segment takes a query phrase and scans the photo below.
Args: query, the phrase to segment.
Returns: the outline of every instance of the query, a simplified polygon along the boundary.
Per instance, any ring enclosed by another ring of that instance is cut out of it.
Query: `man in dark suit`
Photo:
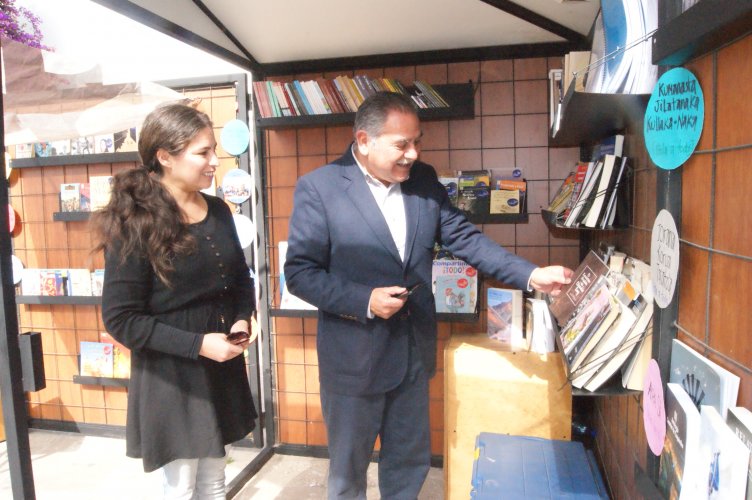
[[[366,473],[377,435],[382,443],[379,455],[379,486],[382,499],[416,499],[430,466],[430,450],[428,381],[436,369],[436,328],[435,305],[431,287],[432,251],[436,242],[481,271],[515,287],[555,293],[568,280],[572,271],[561,266],[539,267],[500,248],[453,207],[433,168],[418,161],[422,133],[417,113],[408,96],[380,92],[368,98],[357,111],[354,128],[355,141],[341,158],[300,178],[296,187],[284,272],[290,292],[319,308],[317,345],[322,409],[327,429],[330,460],[328,498],[366,498]]]

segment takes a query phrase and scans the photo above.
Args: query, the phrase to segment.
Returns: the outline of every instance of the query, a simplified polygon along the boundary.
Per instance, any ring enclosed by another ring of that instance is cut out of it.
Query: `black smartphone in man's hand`
[[[403,292],[399,294],[394,295],[394,297],[399,298],[403,298],[407,297],[416,291],[423,284],[422,282],[414,285],[408,288]]]

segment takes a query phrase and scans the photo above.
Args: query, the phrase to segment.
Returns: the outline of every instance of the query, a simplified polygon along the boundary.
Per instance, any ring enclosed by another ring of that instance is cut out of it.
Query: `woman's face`
[[[163,168],[162,182],[186,192],[194,192],[210,187],[217,167],[219,163],[216,153],[216,142],[212,128],[207,128],[199,132],[181,153],[174,155],[165,153],[159,157]]]

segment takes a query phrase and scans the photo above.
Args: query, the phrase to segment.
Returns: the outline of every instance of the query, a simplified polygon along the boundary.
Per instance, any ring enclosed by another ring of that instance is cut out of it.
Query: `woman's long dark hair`
[[[173,270],[172,259],[175,255],[190,253],[195,247],[195,242],[189,233],[176,201],[159,180],[164,173],[156,153],[161,149],[172,155],[180,154],[196,136],[201,131],[212,127],[212,122],[207,115],[191,106],[183,104],[169,104],[157,108],[146,117],[138,141],[139,152],[143,166],[123,171],[113,177],[110,200],[106,207],[93,213],[90,224],[97,243],[93,252],[117,249],[121,263],[125,261],[128,255],[139,253],[146,256],[159,280],[169,285],[169,274]]]

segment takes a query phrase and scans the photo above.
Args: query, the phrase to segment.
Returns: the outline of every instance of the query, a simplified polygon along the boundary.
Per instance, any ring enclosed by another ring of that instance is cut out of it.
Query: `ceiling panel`
[[[165,32],[180,26],[184,31],[173,35],[195,45],[202,45],[222,56],[221,52],[246,61],[249,67],[259,69],[264,66],[297,61],[327,60],[381,55],[566,42],[562,36],[504,11],[505,7],[520,8],[582,35],[588,34],[600,4],[598,0],[437,0],[314,0],[178,0],[94,0]]]

